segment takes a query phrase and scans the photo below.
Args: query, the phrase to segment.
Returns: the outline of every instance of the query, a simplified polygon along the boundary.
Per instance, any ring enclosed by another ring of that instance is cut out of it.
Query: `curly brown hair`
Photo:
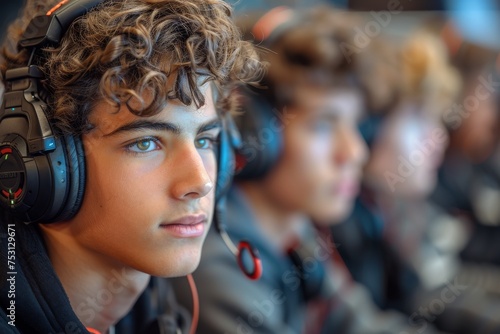
[[[213,82],[221,95],[219,103],[227,108],[231,105],[228,93],[235,82],[255,82],[259,80],[263,69],[251,44],[240,40],[240,34],[232,21],[231,7],[222,0],[106,0],[85,15],[75,20],[66,33],[59,47],[38,50],[38,64],[46,76],[45,88],[49,91],[49,117],[57,127],[66,133],[83,133],[92,128],[88,120],[89,114],[97,102],[106,100],[118,108],[124,104],[136,115],[147,116],[156,114],[172,99],[177,99],[187,105],[194,103],[198,108],[204,104],[204,97],[200,89],[200,83]],[[17,44],[30,19],[48,11],[58,0],[29,0],[21,17],[10,26],[8,36],[1,50],[0,69],[3,76],[7,69],[27,65],[29,56],[26,49],[18,49]],[[145,102],[144,95],[153,97]]]
[[[260,12],[253,17],[249,16],[238,18],[237,22],[242,29],[244,38],[256,44],[262,60],[270,64],[263,83],[271,88],[269,93],[274,98],[284,91],[293,96],[294,88],[303,84],[326,88],[353,88],[361,91],[368,109],[373,110],[386,109],[395,104],[399,98],[400,75],[399,64],[392,45],[386,41],[385,36],[379,36],[371,41],[365,48],[346,54],[345,47],[355,44],[356,28],[365,24],[364,20],[359,15],[325,5],[289,11],[287,20],[282,18],[286,9],[275,8],[280,23],[264,38],[267,27],[263,27],[264,34],[256,28],[264,16]],[[266,23],[277,24],[272,20],[265,20]],[[285,100],[291,99],[285,96]]]

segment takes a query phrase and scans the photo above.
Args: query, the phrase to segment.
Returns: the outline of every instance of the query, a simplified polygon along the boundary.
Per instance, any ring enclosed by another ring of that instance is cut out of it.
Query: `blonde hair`
[[[407,98],[431,107],[431,109],[442,113],[446,107],[447,109],[456,100],[461,90],[462,84],[460,76],[458,72],[450,63],[446,47],[439,37],[427,31],[418,31],[411,36],[408,41],[403,47],[401,51],[402,77],[402,82],[403,94]]]

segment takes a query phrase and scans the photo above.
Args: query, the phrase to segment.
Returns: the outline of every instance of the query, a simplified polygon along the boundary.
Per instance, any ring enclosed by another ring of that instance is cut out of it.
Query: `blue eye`
[[[204,137],[195,140],[195,144],[196,148],[201,149],[211,149],[213,148],[216,141],[215,139],[206,137]]]
[[[328,122],[323,121],[319,121],[314,123],[311,125],[312,130],[316,132],[330,132],[332,129],[332,124]]]
[[[159,149],[158,139],[154,138],[142,138],[126,146],[127,151],[131,152],[132,153],[138,153],[136,154],[147,153]]]

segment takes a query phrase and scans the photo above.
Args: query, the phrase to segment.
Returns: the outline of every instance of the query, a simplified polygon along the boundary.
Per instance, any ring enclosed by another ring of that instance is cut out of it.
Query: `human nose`
[[[336,149],[335,159],[337,163],[342,164],[349,164],[362,165],[366,163],[368,158],[368,149],[366,145],[359,132],[355,126],[349,126],[345,125],[347,126],[342,127],[338,133]]]
[[[214,188],[214,183],[209,174],[206,163],[194,145],[185,144],[178,153],[175,165],[172,187],[171,190],[174,197],[180,199],[193,199],[203,197],[209,193]],[[214,168],[214,175],[215,173],[215,166]]]

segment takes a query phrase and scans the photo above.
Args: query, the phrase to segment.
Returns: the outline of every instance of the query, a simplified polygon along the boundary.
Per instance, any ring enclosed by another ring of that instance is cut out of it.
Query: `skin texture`
[[[472,81],[462,101],[463,105],[466,98],[478,96],[477,90],[482,88],[481,92],[486,98],[476,98],[477,105],[471,106],[467,108],[463,108],[463,115],[460,116],[456,131],[452,134],[451,143],[452,149],[461,151],[467,158],[476,163],[484,161],[493,151],[498,139],[498,131],[499,121],[497,101],[498,99],[496,94],[488,94],[480,82]]]
[[[442,161],[448,142],[447,133],[439,119],[435,116],[410,103],[403,105],[387,120],[373,146],[370,159],[365,170],[367,182],[378,191],[393,196],[401,196],[413,198],[421,198],[426,196],[434,189],[437,179],[437,170]]]
[[[218,124],[218,118],[211,96],[211,90],[208,85],[204,89],[207,104],[198,110],[193,106],[186,106],[177,101],[172,101],[159,114],[149,117],[139,117],[132,114],[123,106],[118,112],[105,103],[98,104],[89,119],[96,126],[91,132],[83,136],[87,170],[85,195],[81,209],[71,221],[41,226],[54,267],[69,296],[72,307],[85,325],[104,331],[125,314],[145,287],[151,275],[167,277],[185,275],[193,271],[199,263],[202,245],[212,219],[214,202],[216,171],[215,140],[220,130],[218,126],[203,129],[205,125]],[[193,237],[181,237],[161,225],[189,215],[205,218],[203,234]],[[130,124],[137,121],[149,123],[132,130]],[[98,295],[103,289],[111,292],[111,300],[103,295]],[[121,274],[122,280],[116,280],[117,272]],[[170,130],[172,126],[178,128],[178,132]]]
[[[362,166],[366,159],[367,150],[357,130],[356,122],[361,110],[362,101],[359,95],[349,90],[317,90],[305,87],[297,96],[299,103],[289,108],[290,122],[284,125],[283,133],[284,139],[284,151],[278,163],[265,178],[256,182],[246,182],[243,187],[256,209],[257,219],[273,241],[280,240],[286,245],[287,235],[286,231],[298,226],[305,216],[314,218],[318,222],[328,224],[339,221],[349,213],[352,207],[354,198],[358,191]]]

